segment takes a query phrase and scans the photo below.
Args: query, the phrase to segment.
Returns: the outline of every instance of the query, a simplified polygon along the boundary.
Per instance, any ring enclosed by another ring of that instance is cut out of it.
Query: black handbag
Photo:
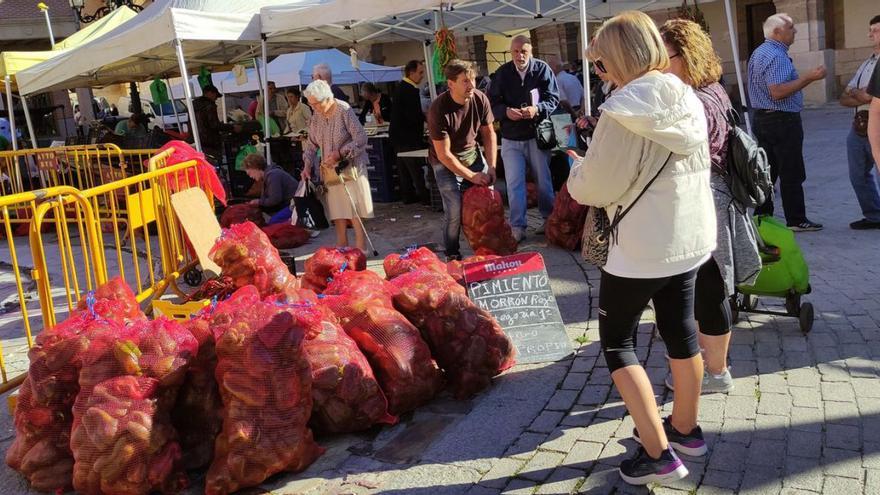
[[[326,217],[323,206],[318,195],[317,188],[315,184],[309,180],[307,183],[305,196],[293,198],[298,218],[296,223],[305,228],[318,230],[329,228],[329,223]]]
[[[536,125],[536,139],[538,148],[542,150],[549,150],[557,147],[558,143],[553,123],[549,118],[545,118],[538,121]]]

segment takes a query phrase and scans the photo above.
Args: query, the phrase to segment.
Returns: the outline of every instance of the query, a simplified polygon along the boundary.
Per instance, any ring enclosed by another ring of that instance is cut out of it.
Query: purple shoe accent
[[[679,446],[680,445],[686,448],[698,448],[702,447],[706,445],[704,441],[700,439],[696,439],[691,441],[685,442],[679,442]]]
[[[665,475],[670,473],[674,471],[683,465],[682,461],[676,457],[675,462],[671,463],[657,474],[661,475]]]

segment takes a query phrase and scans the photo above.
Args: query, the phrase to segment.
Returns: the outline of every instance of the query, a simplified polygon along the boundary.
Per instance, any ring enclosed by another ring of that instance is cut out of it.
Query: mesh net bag
[[[263,232],[267,235],[272,245],[278,249],[291,249],[299,247],[307,243],[310,239],[310,235],[308,231],[302,227],[283,222],[262,227]]]
[[[383,263],[384,270],[386,274],[386,278],[390,280],[402,274],[419,268],[423,268],[441,273],[446,273],[446,268],[445,263],[440,260],[435,253],[425,247],[420,247],[416,249],[409,248],[405,253],[401,255],[393,253],[386,257]]]
[[[460,261],[458,260],[453,260],[447,263],[447,272],[457,283],[463,286],[465,286],[464,265],[468,263],[484,261],[500,258],[496,255],[473,255],[475,256],[468,257]]]
[[[580,243],[589,206],[581,205],[570,196],[565,183],[556,196],[552,213],[548,218],[545,234],[549,243],[570,251],[575,250]]]
[[[344,270],[357,271],[362,271],[366,269],[366,255],[357,248],[343,247],[334,248],[330,247],[322,247],[317,250],[314,255],[304,262],[304,275],[302,281],[302,287],[307,288],[319,293],[324,291],[330,278]]]
[[[265,226],[265,219],[259,207],[260,206],[245,203],[228,206],[220,216],[220,224],[222,228],[228,228],[236,224],[247,222],[251,222],[260,227]]]
[[[511,228],[504,216],[504,209],[500,193],[487,187],[479,186],[469,188],[463,193],[462,216],[462,228],[469,243],[477,255],[486,255],[490,254],[507,255],[515,253],[517,248],[517,243],[513,236]]]
[[[307,303],[311,329],[304,343],[304,350],[312,371],[312,392],[314,403],[310,424],[316,430],[329,433],[339,433],[363,430],[379,423],[394,424],[397,419],[388,413],[388,403],[367,360],[353,339],[345,333],[333,312],[325,307]]]
[[[206,495],[227,494],[245,487],[256,486],[272,475],[282,471],[302,471],[323,452],[314,441],[307,424],[313,405],[310,367],[303,353],[303,341],[308,330],[308,322],[300,308],[276,301],[262,301],[256,287],[249,286],[238,290],[231,298],[218,304],[211,316],[210,325],[215,338],[218,363],[215,374],[223,403],[223,427],[215,443],[214,458],[206,476]]]
[[[539,202],[538,195],[538,190],[537,185],[533,182],[526,182],[526,188],[527,208],[529,209],[537,207]]]
[[[70,447],[70,438],[73,419],[72,409],[79,390],[79,376],[84,356],[88,349],[91,335],[107,328],[122,329],[119,323],[98,318],[87,312],[75,314],[52,328],[43,330],[37,337],[35,344],[28,352],[30,363],[28,373],[21,387],[14,415],[15,439],[6,454],[6,461],[9,466],[18,471],[30,482],[32,488],[39,491],[65,491],[72,487],[73,457]]]
[[[395,306],[422,331],[456,398],[467,398],[490,386],[491,378],[514,365],[515,347],[492,316],[475,305],[467,296],[465,289],[450,276],[426,270],[417,270],[398,277],[391,282],[396,288],[394,299]]]
[[[209,252],[209,257],[222,268],[223,275],[231,278],[236,289],[253,284],[263,297],[282,293],[296,286],[296,279],[291,274],[267,236],[254,223],[247,222],[234,225],[222,232],[221,236]]]
[[[126,323],[136,320],[146,319],[132,290],[120,276],[110,280],[82,298],[77,305],[77,311],[86,311],[90,308],[97,315],[104,318],[122,323]]]
[[[184,323],[184,327],[191,333],[198,343],[198,353],[192,361],[188,369],[172,412],[172,422],[178,433],[183,454],[183,467],[188,470],[207,466],[212,460],[215,440],[222,427],[222,404],[217,383],[214,374],[217,365],[217,361],[214,338],[210,328],[210,311],[206,310]]]
[[[367,358],[388,401],[390,414],[397,415],[410,411],[432,399],[442,386],[442,378],[426,344],[415,327],[399,312],[394,308],[392,300],[393,286],[372,271],[359,272],[344,272],[336,277],[327,288],[326,295],[320,301],[336,314],[348,335],[352,337]]]

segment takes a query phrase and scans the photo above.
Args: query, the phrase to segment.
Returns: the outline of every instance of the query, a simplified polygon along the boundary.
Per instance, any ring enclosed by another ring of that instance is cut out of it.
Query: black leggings
[[[602,271],[599,301],[599,330],[602,349],[611,372],[624,367],[640,364],[635,352],[637,330],[641,315],[649,300],[653,299],[658,331],[666,344],[668,356],[673,359],[687,359],[697,355],[699,350],[694,313],[694,292],[696,273],[696,269],[685,273],[668,277],[649,279],[622,278]]]
[[[721,336],[729,333],[732,322],[732,315],[723,280],[715,259],[711,258],[702,265],[697,274],[695,289],[695,316],[701,333],[712,336]]]

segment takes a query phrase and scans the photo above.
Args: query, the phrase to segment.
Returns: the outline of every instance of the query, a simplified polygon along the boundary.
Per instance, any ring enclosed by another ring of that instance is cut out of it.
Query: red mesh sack
[[[206,160],[204,154],[193,149],[188,143],[178,140],[167,142],[159,151],[161,152],[173,147],[173,151],[166,161],[166,166],[177,164],[185,161],[194,160],[198,161],[198,167],[179,171],[173,175],[166,175],[168,183],[175,192],[198,185],[210,195],[214,197],[224,205],[226,204],[226,192],[217,174],[215,167]]]
[[[361,271],[366,270],[366,255],[357,248],[343,247],[322,247],[317,250],[314,255],[305,261],[302,287],[313,290],[318,293],[323,292],[327,285],[329,279],[342,270]]]
[[[353,339],[344,332],[333,312],[323,306],[310,305],[309,314],[314,319],[310,323],[313,327],[304,343],[305,354],[311,366],[312,374],[312,394],[315,401],[309,425],[317,430],[330,433],[352,432],[366,429],[378,423],[394,424],[398,419],[388,413],[388,404],[367,360]]]
[[[587,213],[589,207],[580,204],[571,197],[565,184],[556,196],[553,210],[547,221],[545,234],[549,243],[570,251],[575,250],[581,241]]]
[[[476,254],[481,255],[493,254],[500,255],[507,255],[515,253],[517,248],[517,242],[513,237],[511,228],[504,215],[504,209],[500,193],[487,187],[477,186],[468,188],[463,194],[462,217],[462,228],[469,243]]]
[[[384,270],[386,274],[386,278],[390,280],[402,274],[419,268],[423,268],[441,273],[446,273],[446,268],[445,263],[440,260],[434,252],[424,246],[417,249],[408,249],[405,253],[401,255],[394,253],[387,256],[383,263]]]
[[[457,283],[463,286],[465,285],[465,280],[463,266],[468,263],[474,262],[485,261],[500,258],[496,255],[475,255],[466,258],[460,261],[458,260],[454,260],[447,263],[447,272]]]
[[[278,249],[291,249],[299,247],[305,244],[311,239],[308,231],[302,227],[288,223],[278,223],[262,227],[262,229],[269,238],[272,245]]]
[[[183,383],[178,393],[177,400],[172,411],[172,423],[178,433],[183,454],[183,467],[188,470],[206,467],[212,460],[215,440],[222,427],[222,404],[218,387],[214,374],[217,365],[217,361],[214,338],[210,328],[210,313],[206,310],[183,324],[198,342],[198,353],[192,361],[188,369]]]
[[[214,459],[206,476],[206,495],[227,494],[245,487],[256,486],[272,475],[282,471],[301,471],[313,462],[323,451],[315,442],[307,424],[313,405],[310,367],[303,353],[303,341],[308,330],[307,318],[299,308],[269,300],[263,302],[256,287],[250,286],[238,290],[231,298],[218,304],[211,317],[211,327],[215,338],[218,363],[215,374],[223,403],[223,428],[215,443]]]
[[[120,330],[121,324],[98,319],[88,313],[77,313],[52,328],[44,329],[36,338],[35,344],[28,352],[30,363],[28,373],[21,387],[14,415],[15,439],[6,453],[6,462],[12,468],[20,472],[30,483],[32,488],[39,491],[66,491],[72,487],[73,455],[70,448],[70,438],[73,419],[72,409],[79,390],[79,376],[84,356],[88,349],[91,335],[109,326]]]
[[[494,318],[490,314],[476,306],[468,297],[465,289],[450,276],[426,270],[417,270],[398,277],[391,282],[397,289],[394,299],[395,306],[422,331],[440,367],[444,370],[447,381],[456,398],[467,398],[481,391],[489,386],[493,377],[514,365],[515,348]]]
[[[159,380],[143,376],[123,375],[101,381],[83,405],[84,412],[79,425],[74,428],[71,440],[76,460],[74,471],[74,486],[79,494],[146,495],[155,491],[174,493],[187,485],[186,475],[179,469],[181,450],[175,439],[176,433],[169,421],[170,397],[162,392]]]
[[[538,189],[536,184],[532,182],[527,182],[526,186],[527,208],[531,209],[537,207],[539,202],[538,197]]]
[[[260,227],[265,226],[265,219],[258,205],[252,205],[248,203],[241,203],[227,207],[221,215],[220,220],[220,224],[222,228],[228,228],[234,225],[246,222],[251,222]]]
[[[388,401],[390,414],[397,415],[410,411],[432,399],[442,386],[442,378],[426,344],[415,327],[399,312],[394,308],[391,296],[394,287],[373,272],[343,272],[334,279],[327,288],[326,295],[320,301],[336,314],[347,334],[353,338],[368,360]]]
[[[237,224],[225,229],[209,253],[209,257],[222,268],[223,275],[231,278],[236,288],[252,285],[256,286],[262,297],[283,293],[296,285],[296,279],[291,274],[267,236],[252,222]]]
[[[88,294],[80,300],[77,306],[77,310],[84,311],[91,309],[99,316],[122,323],[126,323],[136,320],[146,319],[132,290],[121,277],[116,277],[97,288],[93,293]]]
[[[218,300],[222,300],[234,293],[236,289],[232,278],[228,276],[222,276],[207,280],[195,291],[186,298],[186,302],[217,298]]]

